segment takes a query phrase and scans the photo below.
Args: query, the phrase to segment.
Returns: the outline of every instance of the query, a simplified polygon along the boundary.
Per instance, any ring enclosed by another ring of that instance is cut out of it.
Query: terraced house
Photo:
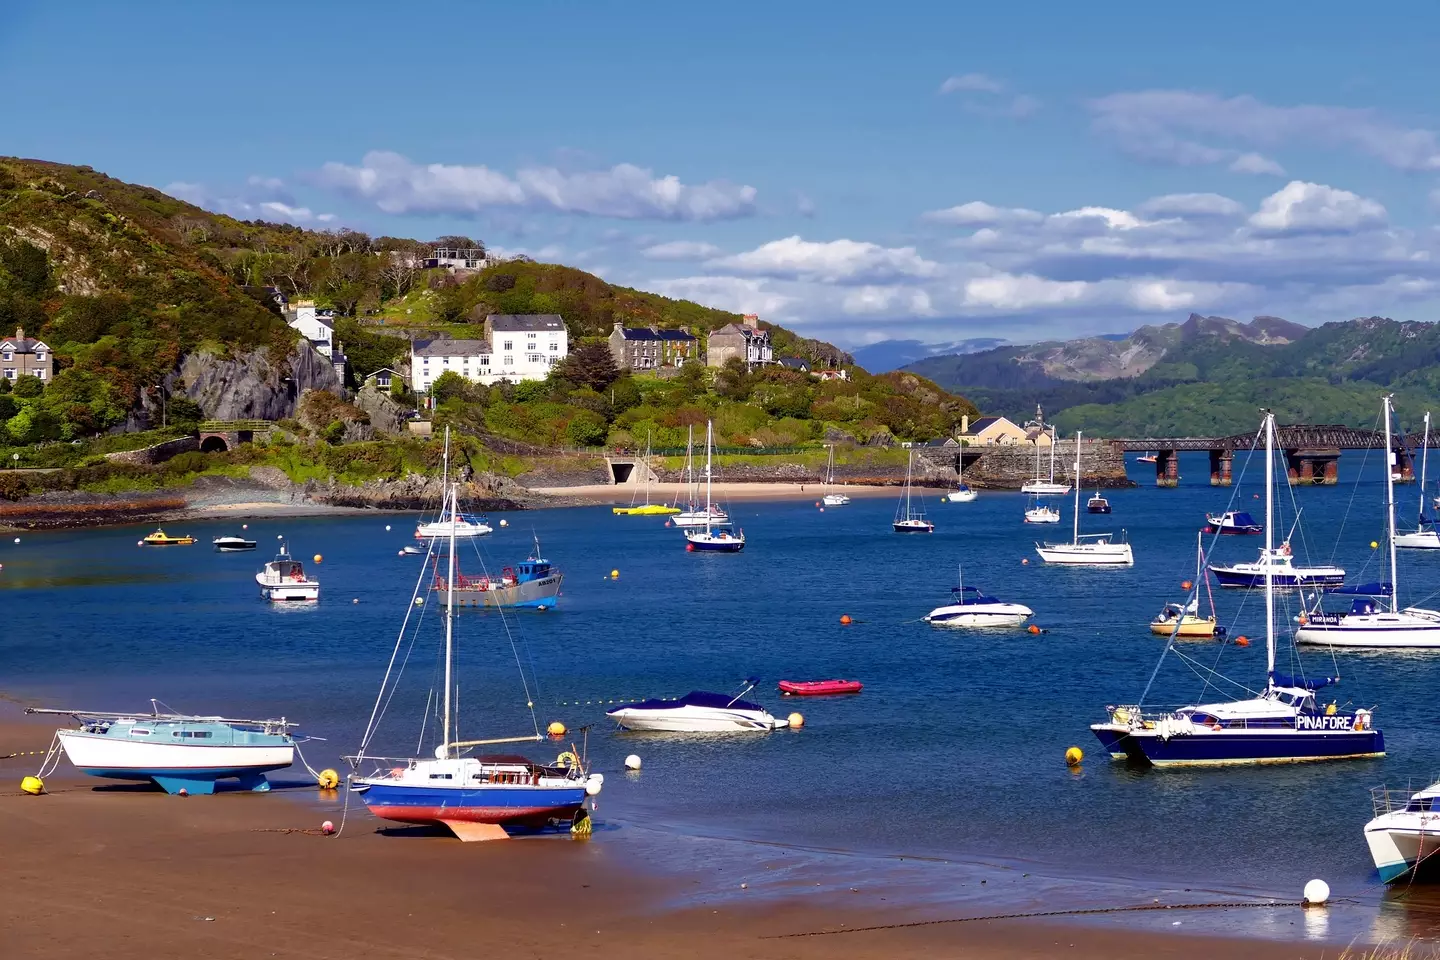
[[[474,382],[491,385],[505,379],[514,382],[545,379],[552,367],[568,354],[568,337],[563,319],[558,315],[489,315],[484,322],[485,339],[445,339],[417,340],[412,342],[410,380],[417,392],[428,392],[440,375],[448,370]]]
[[[38,339],[26,338],[23,328],[18,328],[14,336],[0,340],[0,377],[12,381],[22,376],[34,376],[48,384],[54,377],[54,362],[53,353],[47,345]]]
[[[610,349],[618,366],[632,370],[654,369],[664,367],[677,367],[698,354],[698,339],[687,331],[652,327],[629,328],[617,322],[608,339]]]

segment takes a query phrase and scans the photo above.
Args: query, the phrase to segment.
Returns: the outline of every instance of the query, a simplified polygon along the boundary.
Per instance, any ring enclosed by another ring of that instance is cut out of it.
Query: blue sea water
[[[1140,771],[1104,758],[1088,730],[1114,704],[1136,701],[1165,643],[1148,632],[1148,620],[1194,576],[1196,533],[1205,513],[1234,504],[1262,515],[1258,462],[1232,490],[1210,488],[1205,456],[1183,456],[1180,488],[1156,490],[1148,466],[1131,467],[1140,488],[1108,492],[1113,516],[1082,516],[1082,530],[1124,530],[1136,549],[1133,569],[1058,569],[1037,562],[1035,538],[1068,539],[1072,503],[1058,498],[1065,521],[1055,527],[1025,527],[1021,495],[987,492],[968,506],[927,501],[934,535],[894,535],[891,498],[863,499],[821,512],[812,501],[732,505],[749,541],[742,555],[686,554],[682,536],[659,517],[618,517],[601,507],[515,513],[480,549],[491,571],[526,556],[533,532],[567,578],[557,610],[511,614],[469,610],[457,613],[459,736],[475,738],[531,733],[527,697],[535,702],[541,726],[556,718],[589,732],[590,755],[608,775],[598,819],[624,826],[878,855],[923,856],[1015,864],[1055,876],[1100,877],[1292,897],[1308,877],[1326,877],[1338,895],[1378,902],[1382,895],[1361,836],[1372,785],[1424,777],[1440,768],[1435,710],[1440,654],[1306,652],[1308,673],[1341,675],[1339,702],[1374,707],[1390,753],[1384,760],[1216,771]],[[0,691],[56,706],[131,710],[156,696],[177,709],[292,718],[325,742],[306,745],[312,766],[333,766],[356,745],[407,611],[413,612],[403,675],[375,748],[399,756],[434,748],[435,728],[419,731],[439,671],[440,604],[410,607],[422,561],[396,555],[414,527],[409,515],[248,520],[255,554],[212,554],[209,537],[239,531],[240,520],[166,525],[201,538],[196,547],[137,548],[138,527],[28,534],[0,544]],[[807,717],[803,730],[710,739],[621,734],[603,716],[610,702],[733,687],[748,674],[765,678],[751,699]],[[1383,579],[1380,459],[1346,453],[1339,487],[1296,489],[1310,560],[1337,560],[1362,579]],[[946,598],[962,563],[966,582],[1032,607],[1044,632],[937,630],[918,620]],[[1196,659],[1254,687],[1264,682],[1263,596],[1215,590],[1221,623],[1256,640],[1246,647],[1191,640],[1185,647]],[[322,555],[320,604],[278,609],[260,601],[252,575],[283,533],[298,556]],[[1173,656],[1161,665],[1149,703],[1175,704],[1239,693],[1205,684]],[[1402,602],[1437,604],[1440,556],[1401,552]],[[860,678],[865,692],[845,698],[787,699],[774,692],[775,680]],[[1260,538],[1233,536],[1215,545],[1216,559],[1254,559]],[[1417,489],[1399,486],[1400,516],[1414,519]],[[1062,762],[1071,744],[1088,754],[1077,771]],[[643,756],[641,776],[620,773],[628,753]],[[1282,670],[1294,656],[1282,642]]]

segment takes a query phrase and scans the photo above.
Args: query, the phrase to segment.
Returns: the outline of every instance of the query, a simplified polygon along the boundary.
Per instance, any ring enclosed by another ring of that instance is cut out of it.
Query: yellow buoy
[[[314,563],[319,564],[323,563],[323,559],[322,555],[317,553],[313,558]]]
[[[317,779],[317,783],[321,789],[334,789],[339,785],[340,779],[336,770],[328,768],[321,771]]]
[[[612,569],[610,576],[612,579],[616,579],[619,577],[619,573],[618,569]]]
[[[556,737],[560,737],[565,735],[567,731],[566,725],[557,720],[550,723],[547,729],[550,736]]]
[[[1079,765],[1083,759],[1083,751],[1077,746],[1070,746],[1065,753],[1065,760],[1068,766],[1073,766]]]
[[[44,791],[44,786],[43,782],[39,777],[31,776],[25,776],[21,782],[21,791],[30,795],[41,795]]]
[[[1378,549],[1378,542],[1372,540],[1370,544],[1372,549]]]
[[[796,729],[803,727],[805,722],[803,715],[798,712],[791,712],[788,717],[789,728]]]

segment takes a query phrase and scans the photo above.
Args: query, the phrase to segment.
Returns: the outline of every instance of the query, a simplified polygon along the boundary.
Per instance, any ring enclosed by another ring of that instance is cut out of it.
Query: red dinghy
[[[851,680],[832,679],[815,681],[779,681],[778,688],[784,695],[811,696],[854,693],[861,692],[862,682]]]

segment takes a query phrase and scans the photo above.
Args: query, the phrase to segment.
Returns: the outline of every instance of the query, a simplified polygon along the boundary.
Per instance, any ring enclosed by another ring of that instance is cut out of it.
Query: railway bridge
[[[1342,450],[1385,448],[1385,438],[1382,432],[1358,429],[1342,425],[1277,425],[1277,446],[1284,454],[1290,485],[1334,485],[1338,478],[1338,461]],[[1210,456],[1210,483],[1216,486],[1231,486],[1235,452],[1263,448],[1263,440],[1258,432],[1224,437],[1204,437],[1124,438],[1109,440],[1117,452],[1147,452],[1155,455],[1157,486],[1172,487],[1179,483],[1178,456],[1179,452],[1208,451]],[[1402,433],[1391,438],[1392,460],[1399,482],[1414,482],[1412,444]]]

